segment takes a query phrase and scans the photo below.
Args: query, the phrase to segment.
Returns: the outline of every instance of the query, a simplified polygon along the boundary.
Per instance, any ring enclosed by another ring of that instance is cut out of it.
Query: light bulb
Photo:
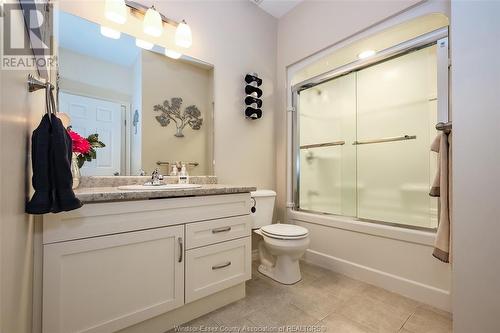
[[[358,58],[360,59],[364,59],[372,56],[376,54],[376,51],[372,50],[366,50],[358,54]]]
[[[100,29],[101,34],[106,37],[114,39],[119,39],[121,34],[119,31],[115,30],[105,26],[101,26]]]
[[[156,37],[162,36],[161,35],[163,31],[163,22],[161,16],[155,9],[153,5],[152,7],[148,9],[144,17],[143,25],[143,29],[144,33]]]
[[[175,38],[176,45],[181,46],[179,47],[189,48],[192,44],[192,35],[191,30],[188,24],[187,24],[184,19],[177,27],[176,29]]]
[[[116,23],[120,24],[124,24],[126,22],[127,18],[127,8],[124,0],[106,0],[105,3],[105,17],[109,20]]]
[[[166,49],[165,50],[165,54],[166,56],[171,58],[174,59],[178,59],[183,55],[180,53],[172,50]]]
[[[150,42],[136,38],[136,46],[147,50],[151,50],[154,46],[154,44]]]

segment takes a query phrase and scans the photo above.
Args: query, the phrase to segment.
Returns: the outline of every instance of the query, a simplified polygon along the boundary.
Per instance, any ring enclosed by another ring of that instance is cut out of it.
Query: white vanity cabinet
[[[188,303],[241,283],[251,278],[251,246],[250,195],[246,193],[214,196],[87,204],[79,210],[44,217],[43,244],[43,281],[42,328],[43,333],[84,332],[114,332],[176,309]]]

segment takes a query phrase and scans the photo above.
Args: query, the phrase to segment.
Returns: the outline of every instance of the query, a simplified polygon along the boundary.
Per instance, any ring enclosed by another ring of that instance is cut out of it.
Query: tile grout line
[[[414,310],[403,323],[399,330],[400,332],[403,329],[406,324],[416,312],[418,308],[417,306],[417,309]]]

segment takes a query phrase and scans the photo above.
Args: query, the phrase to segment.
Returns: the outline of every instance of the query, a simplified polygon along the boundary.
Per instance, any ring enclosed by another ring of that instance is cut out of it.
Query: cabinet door
[[[121,329],[176,308],[184,304],[184,268],[182,243],[184,238],[184,226],[168,227],[44,245],[43,302],[43,332],[48,333],[71,332],[111,332]]]

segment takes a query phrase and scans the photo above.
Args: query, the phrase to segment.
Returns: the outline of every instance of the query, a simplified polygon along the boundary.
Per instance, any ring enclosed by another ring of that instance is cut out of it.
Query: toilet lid
[[[266,235],[272,238],[274,237],[285,238],[305,238],[308,234],[308,230],[305,228],[300,226],[289,224],[272,224],[261,227],[261,231]]]

